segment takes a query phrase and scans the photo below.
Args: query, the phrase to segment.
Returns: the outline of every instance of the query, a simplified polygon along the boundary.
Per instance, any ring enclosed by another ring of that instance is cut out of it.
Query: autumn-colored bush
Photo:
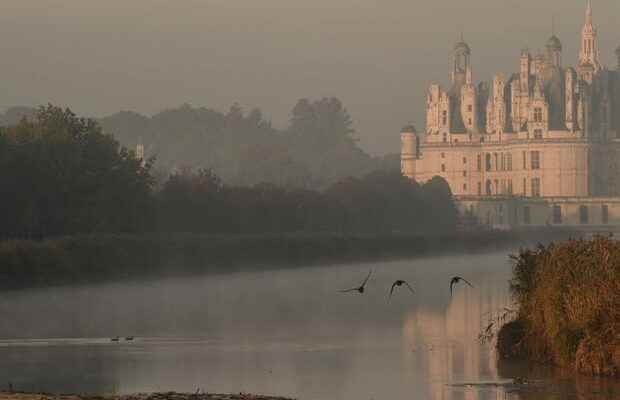
[[[574,367],[581,372],[602,375],[619,375],[620,364],[616,364],[615,354],[620,344],[620,242],[606,237],[597,237],[587,240],[581,239],[524,250],[513,257],[514,267],[511,289],[519,308],[517,320],[524,325],[522,344],[529,358],[539,361]]]

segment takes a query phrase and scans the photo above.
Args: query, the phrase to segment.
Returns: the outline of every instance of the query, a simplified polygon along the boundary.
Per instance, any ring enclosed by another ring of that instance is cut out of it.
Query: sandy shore
[[[194,394],[169,392],[165,393],[140,394],[117,396],[103,396],[81,395],[57,395],[29,393],[0,392],[0,399],[3,400],[292,400],[287,398],[256,395],[243,393],[237,394]]]

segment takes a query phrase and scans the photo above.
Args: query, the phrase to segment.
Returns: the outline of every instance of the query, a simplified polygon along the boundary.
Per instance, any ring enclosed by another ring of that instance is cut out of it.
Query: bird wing
[[[404,282],[412,293],[415,293],[414,289],[412,287],[408,282],[404,281]]]
[[[341,290],[338,292],[345,293],[354,291],[358,291],[360,289],[358,288],[350,288],[352,289]]]
[[[470,282],[463,278],[459,278],[462,280],[471,287],[473,288],[473,286]]]
[[[394,282],[392,286],[391,287],[390,293],[389,297],[391,298],[395,288],[397,284],[397,282]]]
[[[372,273],[372,269],[371,269],[368,274],[366,278],[362,284],[361,287],[364,287],[368,281]]]

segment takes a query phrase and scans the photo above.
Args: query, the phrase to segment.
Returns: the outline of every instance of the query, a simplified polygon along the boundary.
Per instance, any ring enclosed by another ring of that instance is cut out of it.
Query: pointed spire
[[[591,0],[587,0],[586,15],[586,24],[588,25],[592,25],[593,21],[593,16]]]

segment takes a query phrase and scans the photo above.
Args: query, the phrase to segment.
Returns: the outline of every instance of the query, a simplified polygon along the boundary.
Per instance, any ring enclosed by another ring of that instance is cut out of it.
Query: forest
[[[281,154],[274,154],[273,148],[264,148],[265,154],[253,156],[265,163],[254,167],[250,157],[241,159],[247,173],[235,174],[218,164],[217,158],[201,157],[200,152],[186,154],[187,149],[201,147],[191,145],[200,135],[198,128],[177,134],[179,153],[188,160],[158,176],[156,167],[173,161],[171,149],[163,161],[153,158],[138,160],[134,151],[122,146],[109,128],[104,130],[100,121],[79,117],[69,110],[50,105],[42,107],[14,124],[0,128],[0,206],[5,212],[5,221],[0,227],[2,238],[44,238],[80,234],[178,232],[218,234],[328,233],[366,234],[393,233],[415,233],[424,234],[452,232],[457,224],[457,213],[448,184],[439,177],[421,185],[403,178],[398,169],[384,167],[359,150],[352,135],[351,122],[340,103],[334,99],[324,99],[316,102],[300,101],[293,112],[291,130],[281,142],[299,142]],[[244,129],[256,128],[256,141],[245,145],[256,146],[269,142],[257,138],[262,134],[279,136],[255,112],[245,116],[232,110],[222,118],[214,113],[212,117],[220,122],[222,140],[229,140],[230,147],[224,150],[212,145],[213,154],[233,152],[242,141],[234,138],[251,136]],[[183,107],[175,112],[195,113],[197,120],[211,112]],[[307,185],[303,179],[322,181],[321,185]],[[365,170],[355,165],[360,159],[368,162]],[[173,147],[176,141],[171,138],[160,141]],[[312,152],[325,155],[320,160],[309,156]],[[163,115],[158,123],[163,131],[166,124]],[[122,142],[132,140],[119,134]],[[330,154],[327,148],[341,149]],[[264,176],[279,176],[270,180]]]

